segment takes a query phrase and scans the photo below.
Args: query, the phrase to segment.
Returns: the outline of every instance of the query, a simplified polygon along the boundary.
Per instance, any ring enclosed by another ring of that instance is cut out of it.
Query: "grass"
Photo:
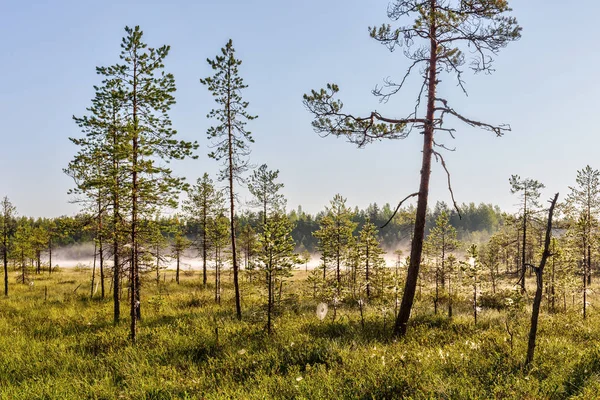
[[[285,289],[291,299],[275,318],[275,334],[269,337],[264,332],[265,319],[259,287],[247,282],[242,285],[244,315],[242,322],[235,319],[231,286],[225,283],[222,305],[214,305],[212,290],[200,288],[198,275],[183,275],[181,286],[172,281],[173,272],[158,290],[151,274],[143,283],[142,302],[143,319],[139,327],[138,343],[133,347],[128,340],[128,314],[124,300],[123,321],[115,326],[112,321],[112,303],[110,299],[89,298],[89,270],[63,270],[50,276],[37,274],[33,287],[11,282],[10,297],[0,299],[0,399],[260,399],[379,399],[402,398],[427,399],[528,399],[597,398],[600,388],[600,318],[593,309],[585,323],[577,311],[541,315],[535,362],[526,370],[522,366],[526,350],[529,304],[516,319],[514,345],[512,350],[504,324],[505,313],[486,309],[480,314],[477,326],[473,324],[467,297],[455,303],[455,318],[433,315],[431,301],[416,302],[408,337],[395,341],[390,334],[393,317],[373,305],[366,306],[364,327],[356,304],[341,304],[334,322],[330,314],[321,322],[315,315],[316,301],[310,297],[303,281],[304,272],[298,272]]]

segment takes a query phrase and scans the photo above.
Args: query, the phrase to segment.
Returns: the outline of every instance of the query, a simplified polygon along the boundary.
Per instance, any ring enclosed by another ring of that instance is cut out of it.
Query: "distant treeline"
[[[438,202],[427,214],[427,233],[432,228],[437,217],[445,210],[450,216],[450,223],[457,230],[459,239],[486,237],[498,230],[504,222],[504,215],[498,206],[482,203],[478,205],[474,203],[463,204],[459,207],[460,213],[443,202]],[[367,218],[377,226],[381,227],[392,218],[385,228],[379,230],[379,238],[382,245],[387,248],[394,248],[403,242],[408,242],[411,236],[415,211],[413,206],[401,208],[394,216],[394,208],[389,204],[380,206],[374,202],[365,209],[354,208],[352,220],[358,224],[355,235],[361,230]],[[95,223],[93,217],[83,214],[72,216],[63,216],[55,218],[42,218],[18,217],[19,222],[35,227],[45,228],[53,232],[54,245],[59,247],[89,242],[93,241],[95,236]],[[287,214],[294,227],[292,233],[298,249],[312,252],[316,250],[317,240],[313,233],[318,230],[320,221],[326,213],[324,210],[313,215],[304,211],[301,206]],[[199,224],[191,220],[187,221],[176,217],[158,217],[159,223],[164,237],[172,237],[178,223],[184,226],[183,230],[189,239],[194,240],[199,234]],[[238,217],[238,226],[242,227],[248,224],[256,229],[260,224],[261,213],[245,210]]]

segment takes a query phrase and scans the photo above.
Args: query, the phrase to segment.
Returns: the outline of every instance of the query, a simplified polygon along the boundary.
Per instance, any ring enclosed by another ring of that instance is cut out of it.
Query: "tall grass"
[[[322,322],[314,315],[317,301],[307,296],[302,278],[293,279],[285,289],[292,299],[279,308],[272,337],[266,336],[264,306],[260,288],[245,281],[242,287],[244,316],[240,322],[235,317],[232,287],[226,282],[221,307],[214,304],[211,288],[202,291],[199,276],[183,276],[180,286],[169,279],[157,287],[150,276],[143,284],[142,301],[143,317],[136,346],[129,343],[127,320],[113,326],[111,299],[90,298],[89,270],[62,270],[51,276],[34,276],[34,286],[12,284],[10,297],[0,299],[0,398],[5,399],[195,399],[378,399],[401,398],[482,399],[597,398],[600,388],[600,318],[593,311],[585,323],[577,311],[541,315],[536,358],[531,368],[523,369],[527,341],[528,315],[523,311],[513,322],[514,342],[511,350],[503,311],[483,310],[475,327],[470,316],[468,300],[457,301],[453,320],[432,313],[432,305],[425,298],[416,305],[408,336],[398,341],[390,336],[393,316],[372,305],[367,304],[362,325],[358,307],[351,302],[340,305],[334,322],[329,314]]]

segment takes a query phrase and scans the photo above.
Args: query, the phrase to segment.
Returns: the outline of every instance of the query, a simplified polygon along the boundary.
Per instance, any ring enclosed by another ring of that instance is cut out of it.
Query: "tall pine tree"
[[[213,150],[208,156],[221,162],[223,167],[220,175],[220,179],[228,182],[229,195],[230,227],[236,311],[237,319],[242,318],[239,284],[239,269],[236,245],[235,214],[235,197],[234,182],[243,182],[242,175],[248,168],[248,162],[247,157],[250,153],[249,144],[254,142],[251,134],[246,128],[246,123],[256,118],[246,111],[249,103],[242,100],[241,91],[247,87],[239,75],[239,67],[242,62],[235,57],[235,50],[230,39],[225,47],[221,49],[221,55],[217,55],[214,60],[207,59],[208,63],[215,72],[213,76],[200,80],[208,89],[214,97],[218,107],[210,111],[208,118],[215,119],[217,124],[208,129],[208,138],[213,141]]]

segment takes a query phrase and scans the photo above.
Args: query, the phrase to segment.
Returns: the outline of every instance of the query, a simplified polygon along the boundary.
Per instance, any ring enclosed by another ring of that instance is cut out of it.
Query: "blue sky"
[[[319,137],[310,127],[311,115],[302,107],[302,94],[333,81],[341,86],[340,95],[349,111],[364,113],[376,109],[387,115],[401,117],[413,106],[418,77],[410,82],[403,93],[383,106],[369,91],[387,76],[401,78],[409,62],[399,52],[391,53],[368,37],[367,27],[385,22],[388,0],[312,0],[298,1],[264,0],[83,1],[37,1],[3,0],[0,4],[0,40],[3,56],[0,65],[0,144],[0,195],[8,195],[21,215],[52,216],[75,213],[79,206],[70,204],[67,191],[73,183],[62,171],[77,150],[67,138],[80,135],[71,115],[82,115],[93,96],[93,85],[100,82],[94,67],[117,62],[125,26],[140,25],[149,46],[171,45],[172,50],[165,62],[167,71],[174,73],[178,89],[171,117],[182,138],[200,141],[199,159],[175,163],[173,171],[193,182],[206,171],[214,175],[219,166],[208,158],[206,131],[211,123],[205,118],[214,100],[198,80],[211,74],[205,58],[213,58],[230,37],[242,61],[241,74],[249,87],[243,95],[259,118],[248,125],[256,140],[252,148],[251,162],[279,169],[289,209],[301,204],[306,211],[317,212],[339,191],[353,205],[394,203],[418,189],[421,137],[417,132],[404,141],[384,141],[360,150],[341,139]],[[517,201],[509,191],[508,179],[512,173],[537,179],[546,184],[544,198],[559,190],[564,197],[578,170],[588,164],[599,169],[597,154],[600,142],[595,124],[600,84],[594,75],[600,60],[597,41],[600,3],[590,0],[578,0],[576,8],[558,0],[513,0],[511,4],[523,30],[523,37],[499,54],[493,76],[466,74],[468,99],[449,82],[441,82],[441,96],[452,100],[455,108],[470,117],[495,123],[509,122],[514,130],[502,138],[457,124],[457,139],[445,142],[457,151],[445,154],[458,202],[493,203],[510,210]],[[443,168],[433,165],[431,205],[437,200],[450,201]]]

